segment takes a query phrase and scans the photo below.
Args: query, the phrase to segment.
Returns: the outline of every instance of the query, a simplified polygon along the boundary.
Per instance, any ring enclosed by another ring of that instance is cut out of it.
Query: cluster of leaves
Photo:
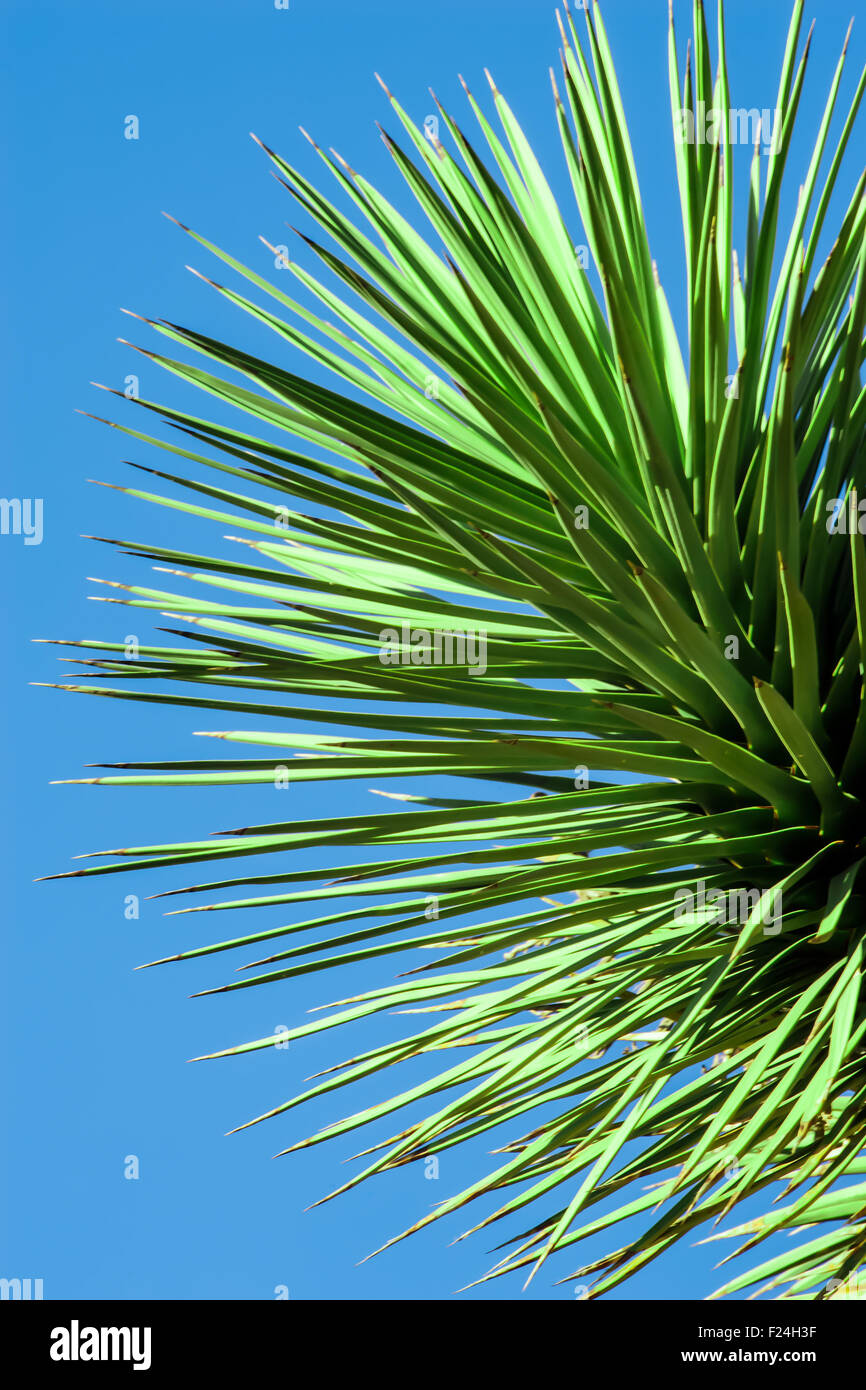
[[[745,1250],[780,1229],[827,1224],[721,1290],[776,1286],[784,1297],[825,1297],[862,1267],[866,1245],[866,1123],[866,1002],[863,997],[866,548],[856,526],[826,525],[835,498],[856,518],[866,456],[864,177],[859,179],[824,265],[815,262],[863,90],[862,76],[821,177],[844,64],[842,51],[787,237],[778,236],[780,194],[807,67],[796,0],[779,85],[773,150],[753,156],[743,263],[733,251],[733,158],[723,16],[719,6],[716,78],[700,2],[682,84],[672,18],[669,37],[672,120],[703,105],[722,113],[717,143],[676,143],[688,306],[688,362],[650,255],[632,151],[602,19],[590,6],[583,40],[566,10],[554,104],[581,225],[604,291],[599,303],[553,194],[511,109],[491,81],[501,136],[468,93],[486,155],[437,103],[440,135],[419,129],[391,96],[404,137],[382,138],[432,230],[433,245],[341,157],[317,151],[357,216],[348,216],[266,145],[281,183],[330,242],[300,234],[325,279],[291,259],[301,301],[184,227],[270,306],[219,283],[217,292],[351,388],[346,395],[170,321],[145,321],[204,367],[148,350],[149,360],[252,419],[267,439],[142,399],[137,406],[177,428],[173,443],[116,423],[116,429],[176,456],[181,473],[143,470],[178,487],[179,497],[126,488],[127,494],[240,530],[245,558],[233,560],[114,541],[205,596],[123,584],[120,602],[171,614],[181,646],[142,646],[134,663],[116,642],[80,641],[97,684],[63,687],[105,697],[179,705],[265,726],[209,733],[265,756],[112,765],[100,785],[269,785],[284,766],[292,781],[399,778],[394,810],[242,827],[202,841],[110,850],[85,875],[204,863],[223,877],[178,891],[230,894],[191,911],[302,905],[301,920],[181,953],[172,960],[265,945],[234,990],[425,946],[438,958],[289,1032],[296,1039],[384,1010],[433,1016],[406,1036],[349,1059],[270,1117],[411,1058],[460,1049],[447,1068],[304,1141],[318,1144],[423,1101],[428,1114],[365,1152],[369,1162],[344,1187],[505,1126],[510,1138],[484,1176],[417,1224],[496,1193],[483,1227],[551,1194],[553,1209],[514,1239],[488,1277],[524,1268],[628,1219],[634,1238],[569,1274],[602,1295],[689,1232],[772,1184],[796,1196],[738,1230]],[[486,670],[380,659],[383,627],[486,633]],[[681,904],[699,878],[715,894],[748,888],[757,900],[743,922]],[[491,785],[491,800],[404,794],[406,779],[444,773]],[[309,849],[379,851],[373,862],[310,870]],[[227,861],[265,853],[269,867],[235,877]],[[273,1033],[215,1056],[274,1046]],[[342,733],[298,732],[324,720]],[[301,440],[330,461],[296,451]]]

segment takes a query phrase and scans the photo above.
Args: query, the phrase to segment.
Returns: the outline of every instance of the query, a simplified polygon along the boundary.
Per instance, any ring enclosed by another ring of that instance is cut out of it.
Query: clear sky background
[[[265,0],[0,0],[4,306],[2,341],[3,496],[44,498],[44,538],[39,546],[2,536],[3,759],[2,1204],[0,1276],[42,1278],[46,1297],[269,1299],[284,1284],[293,1298],[441,1299],[486,1270],[489,1237],[447,1246],[471,1222],[457,1215],[359,1268],[355,1262],[474,1176],[484,1152],[444,1155],[437,1183],[414,1164],[307,1214],[303,1210],[346,1177],[340,1162],[362,1145],[348,1141],[271,1162],[274,1151],[383,1093],[381,1083],[226,1139],[223,1131],[296,1092],[309,1074],[392,1035],[391,1020],[248,1057],[187,1066],[184,1059],[301,1022],[307,1008],[384,983],[402,959],[191,1002],[186,995],[224,981],[237,962],[228,957],[134,974],[140,962],[216,938],[192,918],[168,918],[143,896],[182,883],[176,871],[34,885],[84,850],[202,837],[214,829],[275,818],[268,788],[104,789],[48,786],[92,761],[203,756],[190,731],[221,724],[183,710],[92,700],[29,686],[61,678],[57,648],[30,645],[33,637],[148,638],[157,614],[88,603],[87,575],[149,583],[147,565],[80,538],[84,533],[143,540],[184,549],[213,546],[220,530],[86,483],[88,477],[125,483],[123,457],[162,467],[166,460],[73,412],[112,413],[110,399],[87,384],[92,378],[122,389],[128,373],[139,374],[142,395],[197,408],[195,395],[116,342],[117,335],[154,345],[118,306],[192,325],[249,349],[280,352],[182,267],[215,268],[159,211],[169,211],[265,274],[279,274],[257,236],[288,243],[296,210],[247,134],[252,129],[316,181],[327,177],[297,126],[335,148],[413,215],[374,124],[395,125],[373,73],[378,70],[419,122],[431,108],[428,85],[461,122],[469,116],[456,73],[482,97],[488,66],[522,122],[580,240],[552,109],[547,67],[559,63],[553,0],[293,0],[286,11]],[[682,250],[667,88],[665,0],[607,0],[604,12],[631,128],[654,255],[674,313],[683,322]],[[733,105],[774,107],[788,17],[788,0],[730,0],[726,10]],[[806,7],[819,20],[781,219],[787,225],[854,0],[821,0]],[[617,1291],[620,1299],[700,1297],[711,1289],[706,1250],[685,1246]],[[294,815],[357,813],[371,805],[362,781],[290,788]],[[573,1300],[573,1285],[551,1286],[577,1263],[572,1252],[550,1264],[525,1297]],[[856,25],[841,101],[847,107],[865,51]],[[846,201],[864,156],[862,117],[842,191]],[[519,1280],[488,1285],[460,1297],[516,1298]],[[743,152],[739,151],[735,244],[744,241]],[[675,4],[678,38],[684,52],[691,6]],[[142,895],[140,919],[124,918],[124,897]],[[123,139],[126,116],[139,117],[140,139]],[[140,1179],[124,1178],[126,1156],[138,1156]],[[250,931],[278,921],[249,914]]]

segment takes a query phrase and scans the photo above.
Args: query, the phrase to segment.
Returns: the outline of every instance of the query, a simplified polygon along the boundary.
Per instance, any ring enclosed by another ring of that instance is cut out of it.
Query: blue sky
[[[299,123],[405,204],[374,123],[391,115],[372,73],[379,71],[417,120],[430,110],[429,86],[462,119],[459,71],[480,97],[487,65],[521,120],[570,218],[572,205],[552,112],[547,68],[558,61],[553,5],[532,0],[442,0],[416,7],[399,0],[294,0],[282,11],[269,0],[2,1],[3,182],[10,212],[0,233],[7,282],[1,391],[6,437],[3,494],[44,499],[43,543],[2,536],[4,794],[3,1165],[0,1275],[43,1278],[46,1297],[271,1298],[280,1284],[295,1298],[441,1298],[485,1271],[488,1243],[483,1238],[447,1248],[463,1227],[455,1218],[359,1268],[355,1262],[475,1174],[481,1153],[445,1157],[437,1185],[416,1164],[310,1213],[302,1210],[343,1179],[352,1141],[273,1161],[272,1153],[343,1111],[336,1103],[224,1139],[225,1130],[291,1094],[310,1073],[381,1039],[390,1022],[250,1057],[189,1066],[184,1059],[298,1022],[311,1006],[382,983],[381,966],[348,967],[339,980],[313,976],[269,989],[188,1002],[187,995],[226,978],[217,962],[134,973],[134,965],[209,938],[143,897],[180,882],[171,872],[79,882],[32,883],[86,849],[187,838],[266,817],[259,788],[162,790],[49,787],[93,761],[199,755],[189,734],[203,722],[179,710],[88,700],[28,685],[58,679],[57,648],[31,645],[31,638],[147,636],[152,614],[90,604],[87,575],[149,582],[145,565],[80,538],[91,533],[193,549],[214,530],[87,483],[88,478],[125,482],[122,458],[162,464],[74,411],[104,412],[110,399],[87,384],[92,378],[122,389],[129,372],[139,374],[141,394],[177,403],[189,395],[115,340],[137,336],[119,306],[221,333],[244,348],[260,341],[184,269],[191,245],[159,212],[167,210],[268,275],[274,263],[256,238],[283,244],[295,213],[248,134],[252,129],[316,180],[321,166],[297,129]],[[681,237],[668,106],[665,0],[608,0],[604,13],[629,117],[653,250],[674,314],[682,320]],[[788,3],[731,0],[726,9],[733,104],[773,107],[787,23]],[[852,0],[820,0],[814,47],[793,164],[801,173],[850,14]],[[705,1251],[684,1248],[629,1283],[617,1297],[678,1298],[708,1292]],[[300,815],[357,812],[370,804],[362,784],[305,785]],[[573,1289],[539,1277],[526,1297],[572,1299]],[[849,100],[864,47],[856,28],[841,103]],[[489,1286],[464,1297],[516,1297],[515,1282]],[[675,5],[679,40],[684,48],[690,6]],[[791,214],[798,176],[789,176],[781,223]],[[143,896],[139,920],[124,916],[125,896]],[[128,116],[139,118],[139,140],[123,138]],[[123,1177],[128,1154],[139,1159],[139,1179]],[[352,1097],[352,1108],[381,1093],[373,1087]],[[206,255],[193,247],[192,263],[210,273]],[[850,167],[862,164],[862,125]],[[735,226],[744,226],[740,181]]]

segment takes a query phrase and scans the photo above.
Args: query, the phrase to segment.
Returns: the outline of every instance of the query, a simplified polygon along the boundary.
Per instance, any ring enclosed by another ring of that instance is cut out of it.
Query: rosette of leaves
[[[860,526],[864,488],[864,177],[844,193],[862,76],[849,108],[837,112],[845,49],[832,81],[790,225],[780,227],[780,196],[807,71],[798,0],[787,37],[770,153],[755,144],[740,260],[734,250],[733,148],[722,7],[711,46],[701,3],[684,65],[669,22],[669,82],[684,243],[685,353],[652,260],[621,98],[598,6],[587,9],[584,34],[566,10],[553,101],[576,207],[560,208],[510,106],[491,81],[497,127],[470,93],[471,133],[440,107],[425,131],[392,96],[393,128],[382,138],[418,207],[412,221],[339,157],[317,150],[335,191],[329,198],[282,155],[262,145],[307,225],[287,262],[299,299],[184,226],[229,272],[215,291],[276,335],[274,360],[264,360],[173,322],[145,320],[166,342],[146,356],[190,387],[189,413],[142,398],[122,432],[171,456],[133,496],[230,529],[238,543],[210,556],[137,541],[111,542],[183,583],[123,584],[113,599],[174,618],[130,663],[117,642],[80,641],[92,681],[62,688],[212,714],[223,757],[109,765],[98,785],[201,786],[328,781],[334,817],[267,821],[203,839],[106,851],[82,876],[182,865],[209,911],[282,904],[282,922],[177,953],[173,961],[253,948],[235,991],[381,957],[383,984],[290,1031],[298,1039],[386,1010],[410,1014],[406,1035],[341,1063],[258,1120],[286,1115],[303,1102],[383,1072],[387,1098],[290,1147],[316,1144],[381,1121],[356,1174],[338,1189],[493,1132],[500,1142],[479,1181],[443,1200],[417,1227],[484,1198],[480,1228],[511,1217],[505,1253],[485,1277],[534,1272],[553,1252],[571,1250],[569,1277],[601,1296],[677,1241],[764,1192],[768,1213],[733,1228],[739,1254],[783,1230],[797,1237],[723,1287],[797,1298],[844,1296],[856,1287],[866,1248],[866,1012],[863,995],[866,552]],[[351,817],[340,813],[340,780],[385,781],[392,803]],[[485,662],[436,662],[433,634],[483,635]],[[413,782],[441,773],[467,780],[466,796],[429,796]],[[388,955],[427,947],[418,968],[393,980]],[[708,108],[719,114],[715,139],[683,138]],[[404,1088],[397,1064],[423,1055],[428,1070]],[[586,1262],[580,1242],[607,1231],[607,1253]],[[270,1048],[287,1036],[270,1034],[213,1056]],[[331,387],[303,375],[303,354],[328,371]],[[601,291],[575,249],[578,221]],[[328,850],[328,871],[309,868],[310,849]],[[838,226],[827,225],[832,194],[840,195]],[[401,1129],[403,1106],[423,1115]]]

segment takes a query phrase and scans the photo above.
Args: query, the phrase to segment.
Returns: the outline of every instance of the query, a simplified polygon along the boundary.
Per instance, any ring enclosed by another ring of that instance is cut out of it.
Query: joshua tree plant
[[[739,134],[729,95],[722,7],[712,47],[700,2],[683,70],[670,17],[669,82],[683,231],[687,343],[685,355],[651,254],[620,94],[599,9],[587,9],[585,36],[566,10],[552,98],[580,221],[559,207],[514,114],[491,80],[500,134],[466,89],[479,128],[470,137],[442,107],[419,128],[389,93],[396,131],[383,141],[430,226],[430,241],[341,157],[317,150],[351,216],[260,140],[284,188],[328,238],[300,233],[299,260],[272,246],[302,287],[297,300],[184,225],[183,230],[259,294],[208,283],[279,338],[278,365],[166,320],[143,322],[185,353],[140,351],[230,412],[231,426],[141,399],[134,414],[173,426],[168,440],[117,422],[113,428],[170,454],[177,472],[142,470],[177,486],[170,496],[125,487],[126,493],[232,529],[241,546],[212,557],[140,542],[109,542],[186,582],[186,592],[121,584],[122,602],[170,614],[175,645],[143,645],[132,663],[117,642],[80,641],[95,682],[62,689],[212,712],[234,757],[101,765],[100,786],[228,786],[325,780],[334,794],[333,819],[284,818],[182,843],[113,849],[80,876],[180,865],[210,878],[175,891],[219,896],[187,912],[283,904],[283,922],[178,953],[172,961],[250,947],[256,958],[231,991],[424,947],[419,967],[290,1031],[297,1039],[383,1011],[410,1013],[408,1033],[340,1064],[259,1121],[423,1055],[425,1078],[303,1141],[315,1145],[421,1103],[427,1114],[375,1143],[345,1188],[490,1132],[500,1144],[482,1179],[438,1204],[415,1228],[489,1195],[481,1228],[529,1209],[488,1278],[520,1269],[529,1277],[553,1253],[610,1230],[613,1247],[570,1273],[597,1298],[709,1220],[746,1251],[783,1229],[798,1236],[718,1292],[774,1290],[782,1298],[838,1297],[854,1291],[866,1248],[866,1057],[863,975],[866,590],[863,347],[866,295],[863,175],[830,239],[827,223],[863,90],[862,77],[840,131],[833,122],[845,54],[839,59],[790,226],[779,235],[780,194],[807,67],[797,0],[788,32],[771,141],[757,131],[740,263],[733,248],[733,146]],[[391,780],[393,806],[341,815],[340,779]],[[425,795],[413,781],[436,773],[469,780],[466,797]],[[768,1212],[727,1230],[728,1213],[763,1192]],[[338,379],[332,390],[298,373],[302,351]],[[287,1036],[270,1034],[212,1056],[272,1047]],[[311,846],[330,851],[327,871],[304,859]]]

